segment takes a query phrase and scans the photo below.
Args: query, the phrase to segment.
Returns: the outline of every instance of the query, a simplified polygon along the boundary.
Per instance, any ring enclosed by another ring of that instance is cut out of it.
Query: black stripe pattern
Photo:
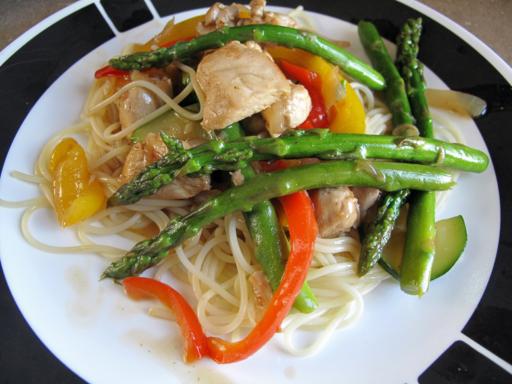
[[[143,0],[101,0],[101,4],[118,31],[123,32],[140,25],[153,19],[153,17]]]

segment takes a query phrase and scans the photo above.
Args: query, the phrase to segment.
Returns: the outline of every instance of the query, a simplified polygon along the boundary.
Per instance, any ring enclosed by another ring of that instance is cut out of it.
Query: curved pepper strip
[[[141,298],[146,294],[157,298],[175,313],[186,342],[185,355],[185,361],[190,362],[204,356],[209,356],[218,363],[231,363],[246,359],[257,351],[272,338],[290,309],[306,278],[312,257],[314,244],[317,234],[317,226],[311,200],[305,190],[279,198],[289,222],[291,250],[280,285],[274,294],[261,320],[245,338],[236,342],[229,342],[216,337],[205,338],[196,315],[180,294],[170,287],[158,281],[141,277],[130,277],[123,280],[123,284],[130,297]],[[205,349],[205,339],[207,344]]]
[[[180,293],[175,290],[171,287],[157,280],[143,277],[129,277],[123,280],[123,285],[128,296],[136,300],[151,298],[156,298],[174,312],[176,316],[176,320],[180,328],[185,341],[184,358],[185,362],[190,363],[210,354],[208,348],[205,335],[196,314]]]

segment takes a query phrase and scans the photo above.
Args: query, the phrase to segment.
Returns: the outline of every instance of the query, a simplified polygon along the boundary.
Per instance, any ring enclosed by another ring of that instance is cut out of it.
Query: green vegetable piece
[[[405,88],[404,82],[385,46],[384,42],[373,22],[360,21],[358,25],[358,32],[363,46],[371,62],[384,77],[386,82],[386,87],[383,92],[385,101],[392,114],[392,119],[394,127],[413,125],[414,121]],[[360,260],[358,264],[358,272],[362,277],[379,260],[382,254],[382,250],[388,241],[397,218],[400,208],[405,202],[405,198],[410,191],[399,191],[387,195],[379,208],[379,212],[383,211],[382,215],[377,217],[371,225],[368,232],[363,240]],[[388,206],[392,207],[386,211]]]
[[[380,203],[376,218],[370,225],[366,235],[363,240],[361,248],[361,252],[358,263],[358,274],[361,276],[365,275],[380,259],[384,248],[389,240],[402,206],[410,193],[408,189],[403,189],[394,193],[387,194]]]
[[[429,192],[414,192],[410,202],[408,224],[405,242],[405,249],[402,263],[401,288],[406,293],[421,296],[427,291],[430,279],[430,275],[435,254],[435,241],[436,237],[435,222],[435,193]],[[397,40],[398,51],[397,56],[397,65],[405,82],[405,87],[420,134],[427,138],[433,138],[433,124],[425,94],[426,87],[423,77],[423,69],[417,58],[422,27],[422,19],[408,19],[403,26]]]
[[[289,47],[302,49],[325,59],[333,64],[338,65],[346,74],[376,90],[384,89],[385,84],[381,75],[368,65],[337,45],[312,33],[282,26],[261,24],[236,27],[225,27],[216,31],[200,36],[188,42],[180,42],[169,48],[162,48],[149,52],[141,52],[111,59],[110,63],[113,67],[124,70],[139,70],[152,67],[162,67],[174,60],[181,60],[208,49],[219,48],[231,41],[237,40],[243,43],[251,40],[260,43],[272,43]]]
[[[458,144],[453,144],[431,139],[379,135],[337,134],[325,129],[316,129],[274,138],[247,137],[242,139],[232,139],[222,137],[186,151],[180,157],[173,151],[159,161],[165,166],[151,165],[130,182],[119,189],[109,201],[110,205],[132,204],[142,197],[150,195],[167,183],[171,183],[176,174],[209,173],[215,170],[236,170],[253,160],[267,160],[279,158],[295,158],[314,157],[331,160],[342,159],[370,159],[374,158],[433,164],[437,164],[441,152],[443,156],[443,166],[467,171],[480,172],[486,169],[489,159],[483,152]],[[141,184],[140,179],[147,180]]]
[[[435,255],[431,271],[430,280],[434,280],[447,273],[461,257],[467,243],[467,232],[463,216],[459,215],[436,222]],[[405,233],[402,231],[394,231],[388,244],[384,249],[382,259],[378,262],[382,267],[396,279],[400,281],[400,275],[403,252],[405,241]]]
[[[286,195],[301,190],[346,185],[376,187],[383,190],[392,191],[408,188],[423,190],[443,190],[451,188],[455,183],[451,174],[439,168],[416,164],[381,162],[368,162],[376,174],[360,169],[355,161],[331,161],[302,166],[271,173],[260,173],[239,186],[231,188],[214,197],[186,216],[172,219],[169,225],[158,235],[152,239],[140,242],[121,259],[111,264],[101,276],[118,279],[142,273],[146,269],[157,264],[167,255],[169,249],[180,244],[186,239],[196,235],[201,228],[219,218],[237,211],[249,211],[259,202]]]
[[[374,67],[383,75],[387,86],[384,90],[384,95],[385,101],[392,114],[392,119],[394,127],[406,124],[414,124],[414,120],[405,88],[404,81],[393,62],[377,29],[372,22],[360,21],[358,25],[358,31],[361,42]]]

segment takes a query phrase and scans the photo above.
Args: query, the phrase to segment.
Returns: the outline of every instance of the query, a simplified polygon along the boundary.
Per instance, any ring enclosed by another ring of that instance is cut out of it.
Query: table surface
[[[512,25],[510,21],[512,14],[512,0],[423,0],[421,1],[454,20],[474,34],[495,50],[507,62],[512,65]],[[2,49],[22,33],[46,17],[74,2],[70,0],[1,0],[0,5],[0,49]]]

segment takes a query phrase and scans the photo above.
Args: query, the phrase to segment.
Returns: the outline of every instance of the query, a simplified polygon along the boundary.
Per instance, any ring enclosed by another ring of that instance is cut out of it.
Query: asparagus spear
[[[435,255],[435,192],[414,191],[411,197],[408,215],[407,228],[400,278],[401,289],[405,292],[414,295],[422,295],[427,291],[430,280],[430,276]],[[422,66],[417,58],[422,27],[422,19],[408,19],[403,26],[397,40],[398,51],[397,56],[397,64],[405,82],[406,89],[415,119],[421,135],[427,138],[433,138],[433,124],[425,94],[425,86],[423,75]]]
[[[366,161],[329,161],[292,168],[272,173],[260,173],[243,184],[225,191],[203,204],[196,210],[186,216],[172,219],[167,227],[155,238],[140,242],[121,259],[111,264],[104,272],[102,276],[118,279],[137,274],[156,264],[166,257],[169,249],[178,245],[186,239],[195,235],[204,226],[219,218],[236,211],[249,211],[259,202],[286,195],[301,190],[346,185],[375,187],[387,191],[394,191],[406,188],[412,188],[420,190],[443,190],[452,187],[454,183],[451,174],[439,168],[416,164],[381,162]]]
[[[118,205],[134,203],[142,197],[155,193],[160,187],[171,182],[176,174],[207,173],[216,169],[235,170],[240,168],[249,161],[285,158],[317,157],[323,159],[361,159],[374,158],[436,164],[467,171],[480,172],[486,169],[489,160],[483,152],[458,144],[452,144],[432,139],[399,137],[379,135],[336,134],[324,129],[305,131],[296,131],[292,134],[274,138],[249,137],[234,141],[215,140],[184,152],[177,148],[178,154],[171,151],[167,156],[145,170],[130,182],[122,186],[109,200],[109,205]]]
[[[234,40],[245,42],[251,40],[261,43],[273,43],[293,48],[299,48],[317,55],[338,66],[348,75],[374,89],[379,90],[383,89],[385,84],[381,75],[367,64],[333,43],[312,33],[282,26],[261,24],[263,25],[251,25],[236,27],[226,27],[199,37],[187,42],[181,42],[169,48],[161,48],[151,52],[141,52],[126,56],[111,59],[110,63],[113,67],[124,70],[139,70],[151,67],[162,67],[174,60],[181,60],[204,50],[221,47],[227,43]]]
[[[393,126],[398,126],[406,124],[414,124],[414,119],[412,115],[410,106],[405,89],[404,81],[400,75],[390,56],[378,31],[372,22],[360,21],[358,25],[358,30],[359,36],[365,50],[373,65],[384,77],[386,83],[386,87],[384,91],[384,97],[392,115]]]
[[[396,221],[400,213],[400,209],[409,195],[410,191],[408,189],[404,189],[392,194],[387,194],[380,205],[378,210],[376,219],[371,224],[368,230],[368,234],[363,239],[360,261],[358,264],[358,274],[362,276],[365,274],[377,263],[381,256],[385,245],[387,244],[389,240]]]
[[[283,251],[285,247],[283,243],[286,241],[281,235],[281,230],[274,207],[269,200],[264,200],[254,205],[253,209],[244,213],[245,220],[253,241],[255,256],[268,280],[273,291],[277,290],[284,272]],[[318,302],[306,281],[302,287],[294,302],[294,307],[304,313],[310,313],[318,307]],[[220,132],[223,139],[231,140],[238,139],[244,136],[244,132],[238,123],[234,123]],[[245,180],[249,180],[257,174],[250,165],[240,168]]]
[[[392,121],[395,126],[412,125],[414,121],[405,89],[404,82],[392,60],[377,29],[371,22],[361,21],[358,25],[358,32],[364,48],[372,63],[384,76],[386,83],[386,87],[384,91],[384,98],[392,114]],[[368,272],[378,261],[382,255],[382,251],[389,239],[401,206],[405,203],[405,198],[409,195],[409,191],[399,191],[387,195],[380,204],[379,209],[380,213],[371,225],[363,241],[358,266],[358,272],[361,276]]]

